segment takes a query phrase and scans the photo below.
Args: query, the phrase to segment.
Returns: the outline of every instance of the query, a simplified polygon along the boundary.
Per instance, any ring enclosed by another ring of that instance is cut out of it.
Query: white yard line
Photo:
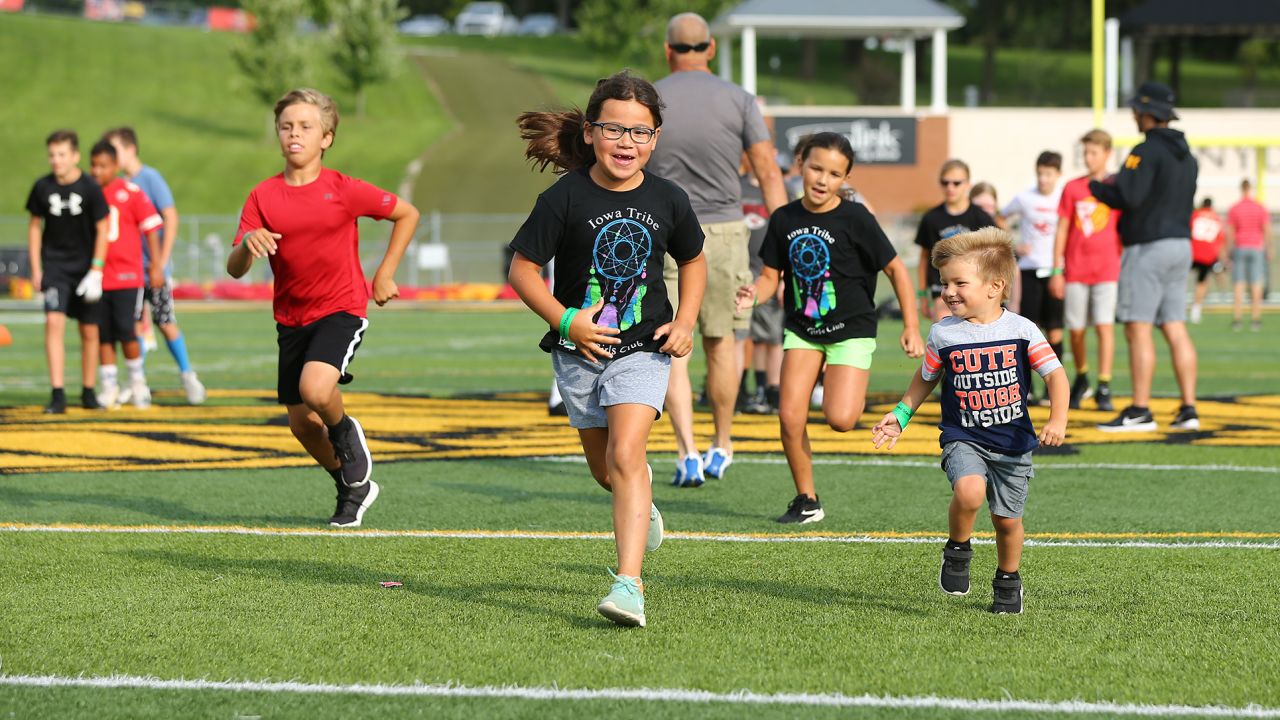
[[[957,698],[932,696],[908,696],[846,695],[838,693],[760,693],[744,690],[726,693],[674,688],[630,688],[572,689],[555,687],[489,686],[474,687],[458,684],[413,684],[409,685],[355,684],[344,685],[296,682],[184,680],[170,680],[138,676],[81,677],[13,675],[0,677],[0,686],[20,687],[247,692],[275,694],[504,699],[539,701],[561,701],[624,700],[663,703],[688,703],[808,707],[878,708],[924,710],[955,710],[971,712],[1019,712],[1068,714],[1102,714],[1116,716],[1238,718],[1280,718],[1280,709],[1252,705],[1243,707],[1113,703],[1108,702]]]
[[[1280,474],[1280,467],[1212,464],[1200,465],[1158,464],[1086,463],[1038,461],[1035,466],[1035,470],[1081,470],[1100,469],[1138,471],[1208,471],[1273,474]],[[900,467],[939,468],[939,460],[904,460],[869,458],[846,458],[816,457],[812,460],[814,465],[887,467]],[[784,465],[788,462],[782,456],[749,454],[743,453],[734,457],[734,464],[753,464]],[[532,457],[527,459],[545,462],[586,463],[582,456],[565,456]]]
[[[149,535],[232,535],[286,537],[321,537],[333,539],[369,539],[404,538],[427,539],[530,540],[614,540],[611,532],[539,532],[472,530],[340,530],[277,528],[259,528],[232,526],[151,526],[0,523],[0,533],[132,534]],[[1263,534],[1256,540],[1228,539],[1230,535],[1196,534],[1154,534],[1149,538],[1138,537],[1108,539],[1088,532],[1072,536],[1028,538],[1024,544],[1031,547],[1124,548],[1157,549],[1229,549],[1280,550],[1280,541]],[[665,535],[667,540],[702,542],[741,543],[909,544],[936,544],[946,540],[941,536],[889,532],[860,534],[794,535],[670,532]],[[994,544],[993,539],[973,538],[975,544]]]

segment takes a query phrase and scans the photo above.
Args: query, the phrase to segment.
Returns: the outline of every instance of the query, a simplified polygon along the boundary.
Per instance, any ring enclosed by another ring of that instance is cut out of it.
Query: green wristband
[[[914,413],[905,403],[899,402],[892,411],[899,423],[902,430],[905,430]]]
[[[1051,277],[1061,275],[1064,273],[1064,269],[1060,267],[1056,267],[1051,270],[1050,275]]]
[[[561,319],[559,329],[559,333],[562,339],[568,341],[569,339],[569,329],[575,316],[579,312],[579,308],[566,308]]]
[[[100,269],[104,267],[105,262],[103,259],[93,258],[90,265],[94,268],[98,268]]]
[[[928,289],[921,289],[916,292],[917,297],[924,298],[928,297],[929,293]]]

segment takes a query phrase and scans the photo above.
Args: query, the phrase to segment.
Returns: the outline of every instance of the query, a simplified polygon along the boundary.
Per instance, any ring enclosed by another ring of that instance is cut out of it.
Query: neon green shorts
[[[804,349],[824,353],[827,364],[849,366],[868,371],[872,363],[872,357],[876,347],[875,338],[852,338],[832,344],[821,344],[812,342],[787,329],[784,335],[783,350]]]

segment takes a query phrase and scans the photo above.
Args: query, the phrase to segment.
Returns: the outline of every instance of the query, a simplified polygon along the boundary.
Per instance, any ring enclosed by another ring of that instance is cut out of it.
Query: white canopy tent
[[[904,40],[901,65],[901,107],[904,112],[915,112],[915,40],[931,36],[933,45],[931,87],[932,95],[931,112],[944,113],[947,107],[946,32],[964,26],[964,18],[957,12],[935,0],[746,0],[712,21],[712,32],[718,39],[721,75],[732,81],[731,37],[740,36],[742,42],[741,85],[754,95],[757,91],[756,37],[805,37],[828,38],[893,37]]]

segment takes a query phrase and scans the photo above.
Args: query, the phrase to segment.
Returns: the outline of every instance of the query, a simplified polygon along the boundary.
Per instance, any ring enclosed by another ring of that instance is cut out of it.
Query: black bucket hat
[[[1179,119],[1174,109],[1175,97],[1173,90],[1166,85],[1156,82],[1145,82],[1137,90],[1133,98],[1128,102],[1129,106],[1138,112],[1151,115],[1161,122]]]

